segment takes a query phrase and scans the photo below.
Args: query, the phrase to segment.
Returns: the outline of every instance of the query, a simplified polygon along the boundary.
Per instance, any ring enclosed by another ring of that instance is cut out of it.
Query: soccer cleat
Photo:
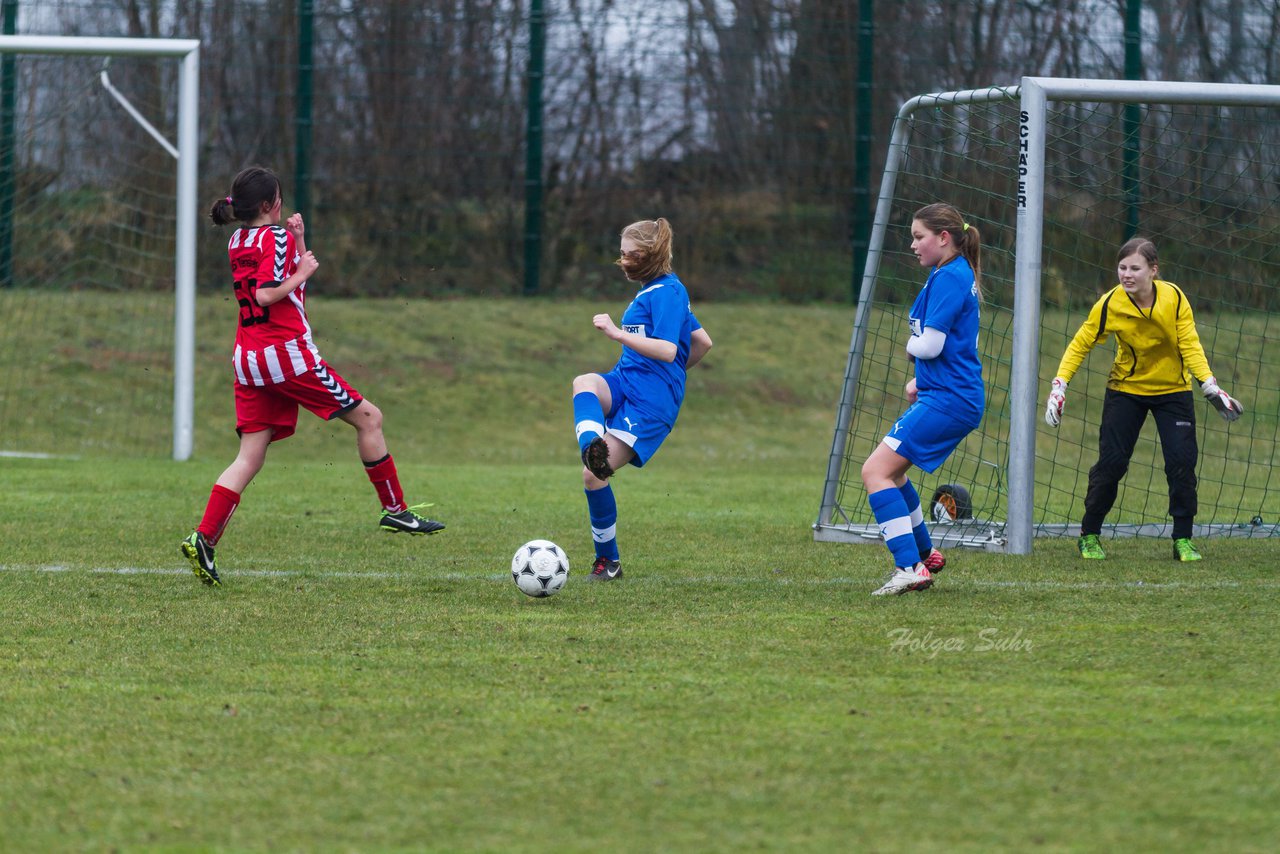
[[[582,452],[582,460],[585,467],[599,480],[606,480],[614,474],[614,470],[610,466],[608,460],[608,445],[602,437],[595,437]]]
[[[433,534],[442,530],[446,527],[443,523],[426,518],[418,513],[432,504],[420,504],[406,509],[398,513],[383,512],[380,522],[380,528],[385,531],[392,532],[401,532],[416,535],[424,535]]]
[[[876,596],[885,595],[900,595],[909,591],[922,591],[930,587],[933,583],[933,578],[930,570],[925,567],[923,563],[917,563],[914,568],[896,568],[885,583],[870,595]]]
[[[1181,562],[1189,562],[1202,560],[1202,556],[1190,538],[1178,538],[1173,540],[1173,554],[1175,559]]]
[[[931,574],[935,574],[941,571],[946,565],[946,560],[943,554],[935,548],[931,550],[928,554],[921,557],[921,561],[925,567]]]
[[[591,572],[588,577],[588,581],[611,581],[622,577],[622,572],[619,561],[615,560],[611,560],[602,556],[598,556],[595,561]]]
[[[1102,560],[1107,557],[1103,549],[1098,535],[1094,534],[1087,534],[1079,536],[1078,543],[1078,548],[1082,558],[1092,560]]]
[[[220,586],[220,579],[216,570],[214,546],[210,546],[202,533],[196,531],[180,544],[181,553],[190,561],[193,573],[207,586]]]

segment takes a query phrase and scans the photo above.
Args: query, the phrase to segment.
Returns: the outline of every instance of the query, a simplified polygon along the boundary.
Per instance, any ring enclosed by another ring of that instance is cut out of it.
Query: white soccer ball
[[[547,540],[537,539],[522,545],[513,556],[511,567],[512,577],[517,587],[528,596],[539,598],[553,595],[565,585],[569,571],[569,560],[564,551],[554,543]]]

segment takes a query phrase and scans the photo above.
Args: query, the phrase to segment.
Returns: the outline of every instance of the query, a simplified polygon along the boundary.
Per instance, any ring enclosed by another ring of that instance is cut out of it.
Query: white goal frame
[[[199,39],[177,39],[45,36],[36,35],[1,35],[0,54],[18,54],[167,57],[180,59],[176,153],[117,92],[111,92],[130,114],[174,156],[177,162],[176,203],[173,433],[172,459],[183,462],[191,457],[193,449],[195,327],[198,125]]]
[[[988,523],[981,532],[953,538],[962,545],[1023,555],[1031,553],[1034,534],[1035,437],[1038,402],[1045,147],[1048,103],[1053,101],[1280,107],[1280,86],[1273,85],[1023,77],[1019,85],[921,95],[904,102],[895,119],[866,258],[821,508],[813,528],[816,541],[865,542],[880,540],[877,526],[854,526],[835,521],[837,495],[848,440],[869,319],[898,173],[906,153],[913,112],[938,106],[1020,100],[1014,296],[1010,398],[1011,404],[1006,521]]]

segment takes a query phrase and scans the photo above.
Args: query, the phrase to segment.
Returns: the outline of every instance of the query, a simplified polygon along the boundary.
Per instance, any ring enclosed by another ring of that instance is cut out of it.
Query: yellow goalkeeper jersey
[[[1176,284],[1158,279],[1154,281],[1155,301],[1149,310],[1140,309],[1118,283],[1098,300],[1068,346],[1055,375],[1069,382],[1094,346],[1113,336],[1116,341],[1115,357],[1107,384],[1108,388],[1137,395],[1149,396],[1190,390],[1190,379],[1205,380],[1211,373],[1195,324],[1192,309],[1186,296]]]

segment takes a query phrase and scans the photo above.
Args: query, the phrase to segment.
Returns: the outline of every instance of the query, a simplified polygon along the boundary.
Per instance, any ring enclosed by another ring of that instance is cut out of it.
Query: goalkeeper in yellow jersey
[[[1149,240],[1137,236],[1124,244],[1118,252],[1118,284],[1097,301],[1062,356],[1048,399],[1044,420],[1055,428],[1061,422],[1067,385],[1094,346],[1114,335],[1117,350],[1107,383],[1099,432],[1099,461],[1090,469],[1078,547],[1084,559],[1105,559],[1099,536],[1103,520],[1112,507],[1147,415],[1153,415],[1160,439],[1169,491],[1169,512],[1173,520],[1173,555],[1179,562],[1202,559],[1191,538],[1197,507],[1196,465],[1198,456],[1191,379],[1197,381],[1203,394],[1227,422],[1235,421],[1243,411],[1241,403],[1222,390],[1213,376],[1198,335],[1188,298],[1176,284],[1159,279],[1156,246]]]

